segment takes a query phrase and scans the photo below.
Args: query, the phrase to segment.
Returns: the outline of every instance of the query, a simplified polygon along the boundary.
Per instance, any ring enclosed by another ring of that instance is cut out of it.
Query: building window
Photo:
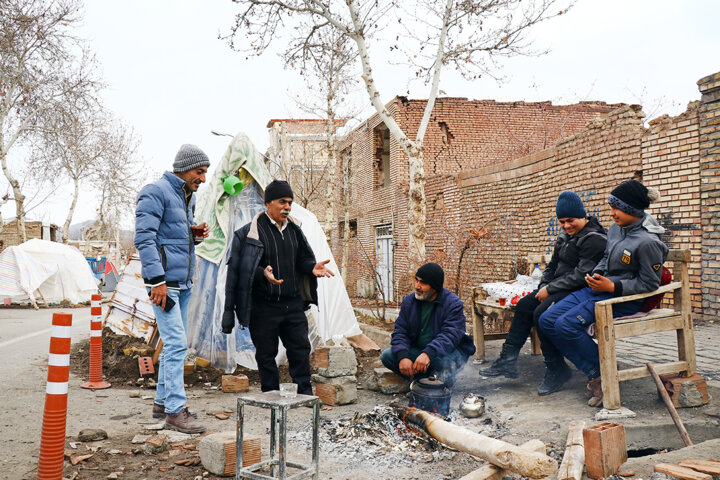
[[[352,218],[349,222],[349,238],[353,238],[357,236],[357,220]],[[344,238],[345,228],[345,223],[346,222],[342,221],[338,223],[338,236],[340,239]]]
[[[374,144],[375,148],[374,165],[374,188],[380,188],[389,185],[390,181],[390,137],[389,130],[384,125],[377,127],[374,131]]]

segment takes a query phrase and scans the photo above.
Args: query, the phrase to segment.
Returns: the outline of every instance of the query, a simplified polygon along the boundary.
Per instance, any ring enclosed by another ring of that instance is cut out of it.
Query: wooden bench
[[[653,363],[658,374],[679,373],[683,376],[692,376],[696,370],[696,362],[693,326],[691,315],[688,269],[691,252],[687,249],[670,251],[666,262],[672,262],[673,281],[652,292],[614,298],[598,302],[595,306],[596,318],[595,332],[594,336],[598,341],[603,397],[603,405],[606,409],[615,410],[621,408],[619,382],[651,376],[645,365],[622,369],[618,368],[616,356],[616,340],[663,331],[675,330],[677,335],[677,361],[662,363]],[[673,309],[653,309],[645,316],[613,319],[611,307],[615,304],[650,297],[660,293],[673,292]]]
[[[506,339],[514,315],[515,307],[508,301],[504,307],[495,302],[486,299],[486,295],[481,286],[477,286],[472,289],[473,307],[471,311],[473,327],[473,338],[476,349],[475,360],[479,362],[485,360],[485,340]],[[550,255],[528,255],[527,260],[530,275],[536,264],[543,270],[550,259]],[[531,333],[531,353],[538,356],[541,352],[539,339],[533,326]],[[506,282],[511,284],[514,280]]]

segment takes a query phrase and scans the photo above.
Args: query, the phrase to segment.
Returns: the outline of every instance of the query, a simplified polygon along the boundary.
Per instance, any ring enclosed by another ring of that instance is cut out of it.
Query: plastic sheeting
[[[58,303],[66,300],[74,304],[90,301],[91,295],[98,292],[98,284],[85,257],[76,249],[60,243],[37,239],[32,239],[18,246],[10,247],[4,251],[3,255],[12,253],[15,258],[5,257],[5,273],[11,276],[5,278],[7,288],[14,282],[16,288],[14,293],[9,290],[6,295],[20,302],[26,298],[32,301],[43,300],[49,303]],[[18,293],[17,288],[23,291]],[[14,261],[15,267],[11,266]]]
[[[199,257],[194,280],[193,292],[189,306],[189,328],[188,335],[189,345],[197,350],[198,356],[208,359],[216,367],[229,372],[234,370],[237,364],[250,368],[257,368],[254,356],[255,351],[248,330],[236,327],[231,335],[222,334],[221,321],[225,298],[224,291],[227,263],[230,253],[228,248],[224,260],[219,265]],[[323,231],[316,217],[309,211],[298,205],[292,205],[292,216],[301,222],[301,227],[318,261],[330,259],[328,267],[336,273],[335,277],[319,279],[318,285],[319,309],[313,305],[309,313],[310,339],[314,347],[332,338],[347,337],[362,333],[356,320],[353,309]],[[255,215],[264,209],[261,190],[254,181],[230,201],[231,218],[230,233],[250,222]],[[285,353],[280,345],[277,362],[285,362]]]

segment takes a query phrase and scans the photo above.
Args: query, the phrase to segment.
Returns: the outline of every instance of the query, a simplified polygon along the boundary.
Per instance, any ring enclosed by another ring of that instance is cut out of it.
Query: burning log
[[[531,478],[542,478],[555,474],[558,468],[557,461],[542,453],[530,452],[509,443],[472,432],[462,427],[451,424],[430,413],[421,410],[405,407],[394,403],[390,405],[402,413],[404,420],[419,429],[427,433],[440,442],[451,447],[480,458],[501,468],[520,475]]]
[[[494,465],[487,464],[474,471],[469,473],[461,478],[460,480],[501,480],[510,473]],[[521,445],[520,448],[532,452],[536,452],[545,454],[546,450],[545,444],[541,441],[536,439],[533,439]]]

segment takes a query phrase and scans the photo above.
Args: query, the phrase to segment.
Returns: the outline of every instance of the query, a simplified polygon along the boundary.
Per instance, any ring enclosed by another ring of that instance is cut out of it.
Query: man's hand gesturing
[[[267,280],[271,283],[275,285],[279,285],[283,283],[284,281],[283,279],[279,280],[275,278],[272,267],[269,264],[264,270],[264,275]]]
[[[330,260],[329,259],[324,261],[317,263],[311,272],[317,277],[330,277],[335,275],[331,270],[326,267]]]

